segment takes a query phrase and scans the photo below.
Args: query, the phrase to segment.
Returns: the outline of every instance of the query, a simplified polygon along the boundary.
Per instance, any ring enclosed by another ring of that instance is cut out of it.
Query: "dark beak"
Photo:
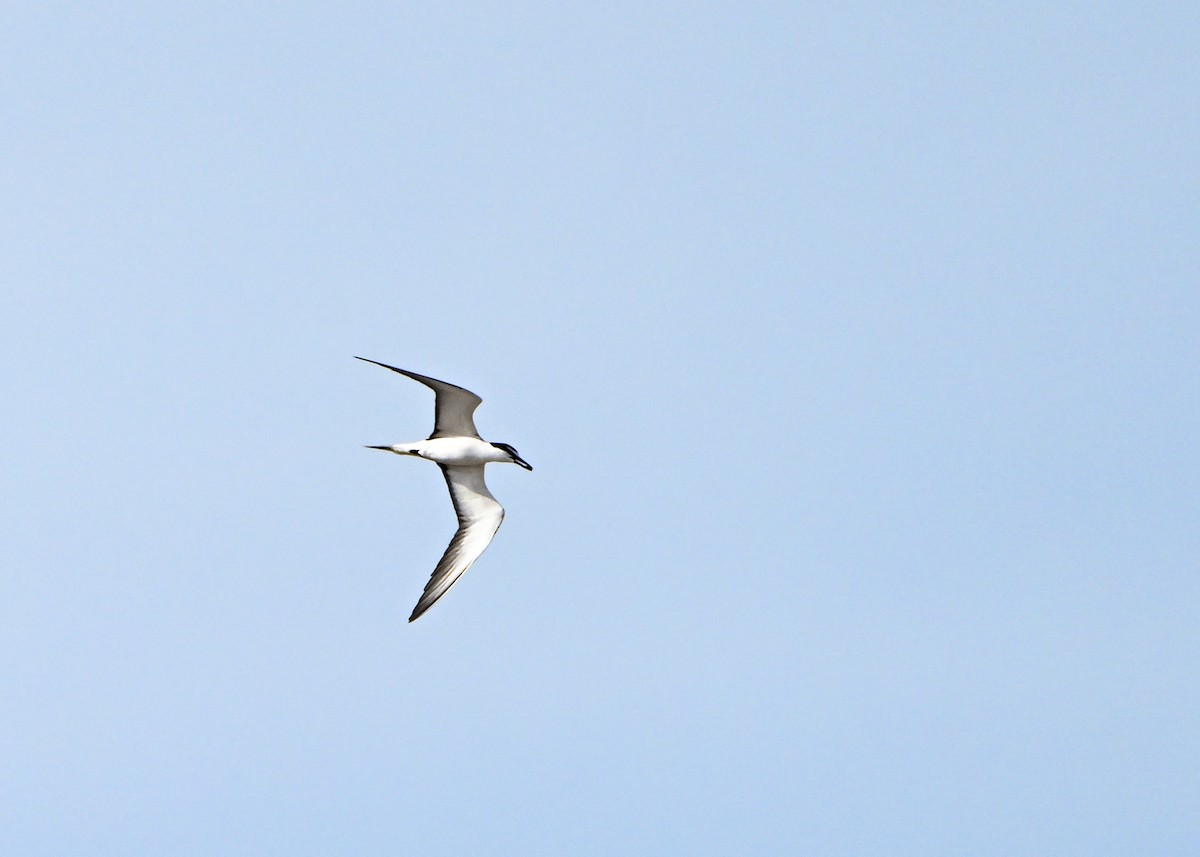
[[[392,451],[391,446],[379,446],[369,445],[364,447],[366,448],[375,449],[388,451]]]
[[[531,471],[533,470],[532,466],[525,461],[517,455],[511,455],[512,459],[515,463],[528,470]]]

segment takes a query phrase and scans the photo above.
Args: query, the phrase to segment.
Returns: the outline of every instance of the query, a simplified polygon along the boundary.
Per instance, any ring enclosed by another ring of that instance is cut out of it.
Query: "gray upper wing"
[[[479,437],[473,421],[473,413],[482,400],[474,393],[455,385],[365,358],[356,358],[401,374],[425,385],[435,391],[435,428],[429,439],[451,436]]]

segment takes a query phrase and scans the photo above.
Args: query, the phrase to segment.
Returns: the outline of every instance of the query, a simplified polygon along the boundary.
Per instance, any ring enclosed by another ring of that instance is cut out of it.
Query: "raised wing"
[[[487,489],[484,479],[484,464],[465,466],[439,465],[445,477],[459,522],[459,528],[431,577],[409,620],[414,621],[428,609],[461,577],[488,546],[503,520],[504,510]]]
[[[473,413],[482,400],[475,394],[465,389],[452,384],[365,358],[356,358],[401,374],[425,385],[435,391],[435,428],[429,439],[451,436],[479,437],[473,421]]]

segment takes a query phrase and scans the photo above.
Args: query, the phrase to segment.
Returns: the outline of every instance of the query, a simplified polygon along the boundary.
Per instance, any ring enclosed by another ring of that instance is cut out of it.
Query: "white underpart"
[[[417,455],[440,464],[452,466],[477,465],[493,462],[511,462],[509,454],[489,443],[474,437],[443,437],[394,445],[390,448],[399,453]]]

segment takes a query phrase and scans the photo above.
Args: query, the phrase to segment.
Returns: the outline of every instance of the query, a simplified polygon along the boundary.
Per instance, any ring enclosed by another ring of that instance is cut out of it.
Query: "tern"
[[[451,588],[488,547],[504,518],[504,510],[486,487],[483,468],[489,463],[514,463],[528,470],[533,469],[510,444],[484,441],[480,437],[473,422],[473,413],[482,400],[479,396],[459,386],[365,358],[355,358],[396,372],[431,388],[435,394],[435,427],[428,439],[398,444],[366,447],[431,460],[438,464],[446,481],[459,524],[457,531],[435,569],[410,617],[409,623],[418,618]]]

